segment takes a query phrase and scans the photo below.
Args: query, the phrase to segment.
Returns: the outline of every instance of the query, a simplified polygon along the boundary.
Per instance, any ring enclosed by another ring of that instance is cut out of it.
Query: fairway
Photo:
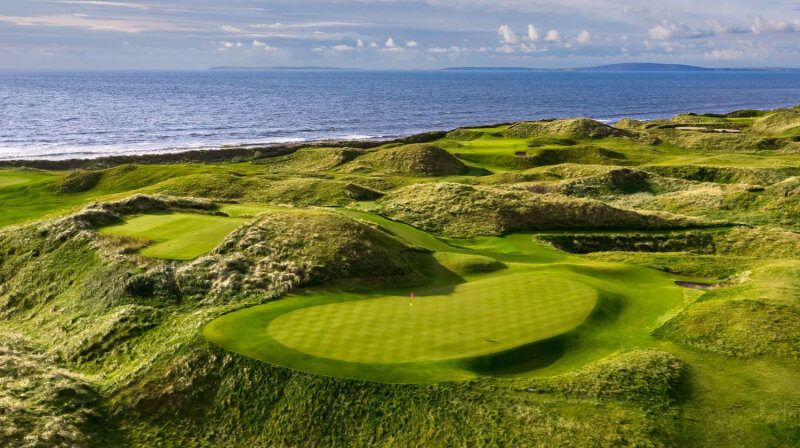
[[[28,172],[6,171],[0,171],[0,189],[45,181],[54,178],[52,175],[40,172]]]
[[[169,214],[146,214],[133,216],[118,224],[104,227],[98,230],[99,234],[129,236],[149,240],[154,242],[140,251],[141,255],[149,257],[177,260],[188,260],[193,259],[211,250],[218,244],[233,230],[249,220],[245,219],[187,213],[171,213]]]
[[[567,279],[527,273],[520,273],[457,285],[450,294],[423,296],[414,298],[394,296],[303,308],[283,315],[271,322],[268,328],[269,336],[285,346],[315,356],[362,363],[402,363],[444,360],[489,354],[559,335],[573,329],[586,319],[597,301],[597,292],[587,285]]]

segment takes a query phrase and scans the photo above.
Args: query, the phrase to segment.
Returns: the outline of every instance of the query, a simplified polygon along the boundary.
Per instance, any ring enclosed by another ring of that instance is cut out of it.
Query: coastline
[[[78,169],[102,169],[127,164],[160,164],[183,163],[216,163],[236,161],[251,161],[288,155],[302,148],[347,147],[367,149],[391,143],[407,144],[412,143],[424,143],[444,136],[449,131],[428,131],[399,138],[384,140],[326,140],[292,143],[282,143],[248,146],[222,146],[217,148],[168,152],[157,152],[142,154],[102,156],[91,158],[48,159],[44,158],[34,159],[16,159],[0,160],[0,168],[30,168],[56,171]]]

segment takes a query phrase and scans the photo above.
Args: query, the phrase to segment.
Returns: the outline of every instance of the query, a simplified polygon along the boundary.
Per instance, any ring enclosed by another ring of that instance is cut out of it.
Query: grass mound
[[[718,300],[703,302],[691,306],[657,330],[656,334],[699,349],[723,354],[735,357],[750,357],[767,356],[793,358],[800,358],[800,311],[794,306],[765,303],[760,300]]]
[[[700,220],[672,215],[650,214],[615,208],[594,200],[569,198],[565,196],[546,194],[537,194],[524,190],[514,190],[446,183],[428,183],[411,185],[390,194],[379,201],[380,212],[389,218],[402,221],[420,229],[448,236],[463,237],[482,235],[496,235],[516,230],[565,229],[609,229],[632,228],[654,229],[677,228],[703,225]]]
[[[778,197],[789,197],[800,196],[800,176],[795,176],[783,180],[772,185],[766,189],[767,192]]]
[[[103,172],[91,171],[86,171],[80,170],[71,172],[60,179],[57,184],[57,191],[62,194],[75,193],[80,193],[88,191],[95,187],[103,176]]]
[[[706,292],[699,302],[690,305],[654,331],[657,336],[674,340],[699,349],[742,358],[757,357],[800,358],[800,268],[794,260],[757,267],[742,284]]]
[[[378,284],[391,282],[418,283],[422,277],[417,268],[429,255],[406,245],[389,234],[358,221],[334,212],[288,209],[261,214],[250,223],[235,230],[209,255],[202,257],[179,269],[176,275],[177,284],[183,293],[195,296],[205,296],[212,301],[241,297],[256,296],[270,298],[299,286],[347,278]]]
[[[364,154],[364,150],[356,148],[305,148],[285,156],[257,160],[252,162],[260,167],[266,168],[272,172],[299,173],[317,173],[329,170],[351,161]]]
[[[514,123],[505,131],[508,135],[516,137],[523,137],[558,136],[577,139],[590,139],[605,138],[614,136],[619,137],[628,136],[627,132],[588,118],[576,118],[572,119],[559,119],[546,121],[524,122]]]
[[[502,269],[506,268],[506,265],[490,257],[478,255],[454,253],[450,252],[439,252],[434,255],[437,261],[447,269],[460,275],[470,275],[493,272]]]
[[[251,256],[268,256],[279,262],[295,261],[308,265],[311,271],[310,276],[317,282],[338,278],[355,277],[402,277],[417,273],[413,263],[420,252],[388,234],[365,223],[334,212],[307,210],[295,210],[262,214],[250,224],[237,230],[223,242],[215,253],[226,255],[241,253]]]
[[[695,151],[712,151],[730,153],[756,153],[761,151],[786,150],[794,148],[793,143],[789,140],[784,138],[766,137],[745,133],[735,134],[700,132],[670,131],[663,133],[659,133],[659,137],[678,147]]]
[[[527,156],[534,166],[555,165],[566,163],[598,165],[620,165],[626,156],[618,152],[591,145],[585,145],[583,146],[572,146],[564,148],[555,149],[547,148],[537,150],[531,153]]]
[[[345,169],[350,172],[359,171],[377,171],[402,175],[428,177],[466,174],[469,170],[461,161],[445,150],[429,144],[411,144],[387,149],[380,149],[362,156],[348,165]]]
[[[551,191],[561,193],[569,196],[584,197],[603,197],[617,195],[626,195],[638,193],[647,193],[656,195],[687,188],[689,182],[666,178],[641,170],[630,168],[613,168],[601,174],[567,179],[549,186]]]
[[[570,395],[600,398],[618,398],[660,407],[673,402],[677,397],[685,369],[685,364],[672,354],[657,349],[636,349],[618,353],[590,364],[576,371],[555,377],[545,382],[555,390]]]
[[[724,166],[696,165],[646,165],[638,168],[667,177],[703,182],[726,183],[742,183],[756,185],[770,185],[800,174],[800,169],[788,167],[784,168],[750,167]]]
[[[302,178],[276,179],[260,176],[243,176],[232,174],[198,174],[176,178],[157,185],[154,189],[160,193],[178,196],[188,196],[248,202],[257,202],[279,204],[333,206],[350,204],[352,200],[345,192],[346,182],[308,177]]]
[[[790,137],[800,135],[800,112],[792,109],[785,109],[776,111],[757,120],[751,126],[752,131],[764,135],[788,136]]]

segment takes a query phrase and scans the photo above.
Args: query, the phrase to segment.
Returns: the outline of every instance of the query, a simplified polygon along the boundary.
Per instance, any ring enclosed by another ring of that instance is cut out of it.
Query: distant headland
[[[597,66],[583,67],[559,68],[513,67],[515,66],[499,67],[484,66],[446,67],[438,70],[451,71],[517,71],[550,72],[578,71],[583,72],[743,72],[748,71],[771,72],[800,72],[800,68],[776,67],[747,67],[739,68],[725,67],[719,68],[680,64],[640,63],[618,63]],[[309,66],[218,66],[209,68],[212,70],[343,70],[366,70],[362,68],[353,68]]]

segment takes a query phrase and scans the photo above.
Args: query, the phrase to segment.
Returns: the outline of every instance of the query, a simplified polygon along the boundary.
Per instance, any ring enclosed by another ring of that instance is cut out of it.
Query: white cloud
[[[336,45],[332,47],[333,50],[338,51],[350,51],[355,50],[355,47],[349,46],[350,45],[339,44],[341,45]]]
[[[370,42],[369,47],[378,47],[378,45],[375,41],[371,41],[373,42]]]
[[[497,31],[501,39],[501,43],[508,44],[513,44],[518,42],[519,40],[517,36],[511,28],[507,25],[502,25],[498,27]]]
[[[413,40],[408,40],[410,41],[406,41],[405,43],[407,47],[418,47],[418,43],[417,42]]]
[[[690,39],[713,36],[714,32],[710,30],[693,29],[684,24],[679,23],[673,20],[663,20],[663,21],[650,28],[648,31],[650,38],[659,40],[678,39]]]
[[[139,3],[118,2],[110,1],[102,1],[80,0],[60,0],[53,3],[93,6],[118,7],[135,9],[144,10],[149,10],[150,6],[145,4]]]
[[[800,19],[795,19],[793,23],[779,20],[767,19],[762,16],[756,15],[752,17],[753,21],[750,30],[755,34],[761,34],[769,32],[789,32],[800,31]]]
[[[528,25],[527,38],[527,39],[532,42],[537,42],[539,39],[539,31],[534,25],[530,24]]]
[[[197,31],[198,28],[160,21],[143,19],[97,19],[77,14],[63,14],[59,15],[29,16],[14,16],[0,15],[0,22],[12,23],[19,26],[67,27],[83,28],[95,31],[108,31],[128,33],[135,33],[149,31]]]
[[[267,51],[272,51],[277,50],[277,48],[273,46],[271,46],[264,42],[257,40],[252,41],[252,46],[257,47],[261,47],[263,48]]]
[[[357,46],[360,47],[364,47],[364,43],[361,38],[357,39]]]
[[[456,46],[452,46],[447,48],[441,47],[431,47],[425,50],[427,52],[433,54],[447,54],[445,53],[454,54],[458,54],[464,52],[469,51],[469,49]]]
[[[515,49],[509,45],[502,45],[504,46],[497,47],[496,50],[497,51],[499,52],[508,54],[516,52],[515,51]]]
[[[728,27],[722,25],[719,21],[712,19],[707,19],[705,22],[708,27],[715,33],[718,34],[727,33],[728,31]]]
[[[548,42],[557,42],[561,40],[560,33],[556,30],[552,29],[547,32],[545,37],[544,40]]]
[[[704,55],[706,58],[714,60],[738,60],[743,58],[744,54],[742,51],[734,49],[724,49],[722,50],[716,49],[709,52],[705,52]]]
[[[425,51],[429,53],[436,54],[442,53],[446,53],[450,51],[448,48],[438,47],[431,47],[425,50]],[[453,48],[455,47],[450,47]]]
[[[582,30],[576,38],[576,41],[579,43],[584,44],[588,43],[591,39],[591,34],[586,30]]]
[[[268,24],[266,23],[248,25],[248,27],[256,29],[291,29],[314,28],[341,27],[355,27],[369,25],[368,23],[354,22],[326,21],[318,21],[316,22],[304,22],[287,24],[278,22]]]
[[[224,25],[219,28],[223,31],[231,33],[239,33],[244,31],[243,29],[228,25]]]
[[[389,37],[384,44],[384,51],[399,52],[401,52],[405,50],[395,42],[393,38]]]

